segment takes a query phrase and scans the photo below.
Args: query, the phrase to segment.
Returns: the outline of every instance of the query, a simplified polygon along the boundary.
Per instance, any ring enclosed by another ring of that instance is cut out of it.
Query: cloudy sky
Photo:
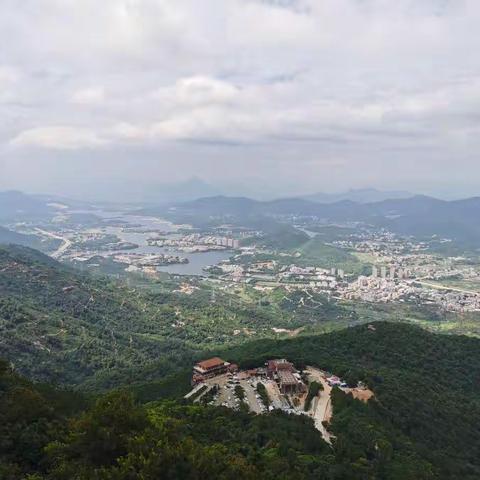
[[[77,195],[101,191],[128,195],[129,185],[137,190],[197,176],[236,193],[284,194],[366,187],[405,189],[433,193],[480,194],[480,94],[480,1],[472,0],[104,0],[0,0],[0,187]]]

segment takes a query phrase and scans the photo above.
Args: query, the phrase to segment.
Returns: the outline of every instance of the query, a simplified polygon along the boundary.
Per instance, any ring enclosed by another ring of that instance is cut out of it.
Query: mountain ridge
[[[423,195],[417,195],[406,199],[390,199],[372,203],[357,203],[347,200],[326,204],[318,203],[299,198],[289,198],[266,201],[253,200],[245,197],[208,197],[185,203],[176,204],[156,213],[164,213],[186,223],[200,219],[206,220],[216,217],[237,216],[239,222],[253,216],[275,216],[279,215],[304,217],[315,217],[324,222],[357,222],[388,229],[396,233],[418,237],[424,239],[436,236],[450,238],[464,245],[473,246],[480,241],[480,227],[475,223],[480,213],[480,197],[473,197],[461,200],[442,200]]]
[[[384,191],[373,188],[362,188],[358,189],[351,189],[345,192],[333,193],[328,193],[320,192],[302,196],[301,198],[320,203],[333,203],[344,200],[350,200],[359,203],[370,203],[389,199],[408,198],[414,195],[410,192],[397,190],[393,191]]]

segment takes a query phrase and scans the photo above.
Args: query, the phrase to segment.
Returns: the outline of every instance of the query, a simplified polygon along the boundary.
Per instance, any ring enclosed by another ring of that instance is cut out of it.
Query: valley
[[[182,440],[173,449],[195,464],[186,452],[189,440],[223,448],[224,468],[232,469],[238,460],[265,479],[278,470],[297,473],[299,478],[361,478],[365,475],[419,479],[475,478],[478,474],[478,436],[474,430],[478,414],[478,381],[480,318],[476,304],[477,258],[474,251],[439,251],[437,241],[408,237],[363,225],[321,225],[275,216],[261,227],[257,220],[219,218],[207,226],[139,212],[112,210],[101,215],[53,208],[51,215],[5,226],[22,241],[34,239],[46,253],[19,244],[0,245],[0,352],[6,384],[24,382],[37,398],[49,399],[69,395],[68,411],[38,411],[28,422],[33,430],[47,420],[63,426],[31,447],[43,463],[26,464],[10,446],[4,461],[24,472],[40,471],[48,480],[62,478],[55,464],[71,475],[79,463],[64,450],[70,441],[63,433],[70,418],[91,418],[97,426],[112,404],[126,415],[145,419],[124,435],[151,434],[150,442],[159,440],[164,422],[184,425],[196,422],[197,433],[187,441],[183,427],[177,433]],[[192,389],[191,367],[213,356],[239,366],[238,377],[210,378]],[[265,377],[262,368],[281,359],[292,365],[304,387],[293,393],[282,393],[283,381],[291,381],[292,375]],[[247,429],[242,440],[251,446],[238,449],[228,439],[238,438],[239,422]],[[205,425],[216,418],[229,426],[209,436]],[[15,439],[18,422],[6,419],[3,437]],[[81,456],[85,480],[98,470],[82,452]],[[197,270],[185,270],[196,256],[207,255]],[[123,479],[119,466],[103,466],[104,471]],[[138,451],[130,444],[122,450],[135,459]],[[271,444],[277,439],[284,445],[273,453]],[[260,425],[262,434],[253,441],[250,436]],[[26,398],[14,402],[31,409]],[[292,455],[282,449],[291,443]],[[88,422],[76,432],[83,435]],[[142,465],[131,466],[140,474]],[[48,457],[40,452],[48,445]],[[312,452],[305,464],[305,452]]]
[[[0,2],[0,466],[0,480],[480,480],[480,136],[480,59],[475,46],[479,44],[480,2],[473,0],[173,0],[4,0]]]

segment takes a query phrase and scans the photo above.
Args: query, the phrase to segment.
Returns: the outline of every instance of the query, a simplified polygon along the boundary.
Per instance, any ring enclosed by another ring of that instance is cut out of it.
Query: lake
[[[101,215],[97,212],[93,212],[105,219],[117,219],[132,225],[142,225],[134,228],[143,229],[151,229],[151,231],[145,233],[135,232],[126,232],[122,231],[122,227],[106,227],[105,232],[117,235],[122,241],[131,242],[139,245],[138,249],[120,250],[120,252],[133,252],[158,254],[162,253],[170,255],[183,257],[188,259],[190,263],[184,264],[175,264],[157,267],[158,271],[181,275],[205,275],[203,269],[208,266],[215,265],[227,259],[232,255],[232,251],[227,250],[192,253],[188,253],[177,250],[171,247],[166,247],[148,246],[147,239],[151,237],[153,232],[158,231],[167,232],[174,234],[181,226],[177,225],[165,220],[152,217],[139,216],[119,214],[118,212],[108,214],[103,210]]]

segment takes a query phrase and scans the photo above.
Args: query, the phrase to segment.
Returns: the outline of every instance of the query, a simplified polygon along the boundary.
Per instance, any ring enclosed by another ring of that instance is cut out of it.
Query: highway
[[[442,290],[448,290],[455,291],[460,293],[464,293],[474,295],[478,295],[480,292],[478,291],[472,291],[463,289],[456,287],[451,286],[447,286],[436,284],[429,283],[421,280],[417,280],[417,283],[421,284],[421,285],[430,287],[431,288]]]
[[[63,237],[41,229],[39,228],[35,228],[35,230],[41,234],[42,234],[51,238],[62,240],[62,244],[56,251],[51,254],[52,257],[57,259],[58,258],[70,247],[72,243],[67,237]]]

